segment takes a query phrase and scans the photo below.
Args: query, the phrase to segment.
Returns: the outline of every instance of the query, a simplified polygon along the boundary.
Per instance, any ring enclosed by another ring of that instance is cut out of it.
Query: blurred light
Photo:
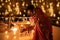
[[[44,0],[41,1],[43,2]]]
[[[11,5],[11,2],[8,4]]]
[[[18,29],[14,27],[10,30],[14,31],[12,32],[16,32]]]
[[[6,3],[9,1],[5,0]]]
[[[16,2],[16,6],[17,5],[20,3]]]
[[[4,3],[2,3],[2,6],[4,6]]]
[[[41,0],[38,1],[41,3]]]
[[[9,18],[5,18],[6,22],[8,19]]]
[[[56,14],[53,14],[53,17],[56,17]]]
[[[59,7],[59,1],[56,6]]]
[[[47,5],[47,9],[49,6],[50,5]]]
[[[9,2],[11,1],[9,0],[8,0]]]
[[[15,7],[14,3],[13,6],[14,7]]]
[[[26,12],[26,10],[23,11]]]
[[[1,16],[1,12],[0,14]]]
[[[16,36],[14,36],[14,39],[16,39]]]
[[[28,4],[25,5],[28,6]]]
[[[60,10],[59,13],[60,15]]]
[[[12,10],[10,5],[7,5],[9,13],[10,12],[12,11]]]
[[[38,6],[38,3],[36,3],[36,6]]]
[[[22,15],[25,17],[25,14]]]
[[[25,4],[25,2],[23,2],[22,5],[23,7]]]
[[[0,7],[1,8],[2,8],[1,4]]]
[[[6,11],[5,9],[5,15],[9,14],[8,13],[7,9]]]
[[[30,24],[30,22],[28,20],[26,24]]]
[[[46,12],[43,5],[41,5],[41,7],[44,13]]]
[[[33,3],[35,1],[31,0],[32,5]]]
[[[0,1],[3,2],[3,0]]]
[[[9,37],[7,34],[6,36],[7,40]]]
[[[23,27],[22,23],[21,26],[22,27]]]
[[[43,5],[45,5],[45,2],[43,2]]]
[[[59,21],[56,21],[56,24],[59,24]]]
[[[20,16],[22,14],[20,11]]]
[[[53,3],[51,1],[50,5],[51,7]]]
[[[5,31],[5,34],[8,34],[8,31]]]
[[[60,18],[60,17],[57,17],[58,21]]]

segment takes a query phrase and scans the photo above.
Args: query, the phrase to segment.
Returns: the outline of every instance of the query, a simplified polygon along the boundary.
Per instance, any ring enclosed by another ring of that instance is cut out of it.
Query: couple
[[[35,9],[33,5],[29,5],[26,10],[26,11],[30,17],[29,21],[32,22],[34,22],[35,23],[34,28],[34,32],[32,40],[53,40],[52,37],[52,27],[51,22],[47,15],[43,13],[43,11],[39,8],[41,7],[36,7]]]

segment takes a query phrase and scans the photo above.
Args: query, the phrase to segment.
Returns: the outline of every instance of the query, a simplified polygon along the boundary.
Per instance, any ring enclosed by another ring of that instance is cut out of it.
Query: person
[[[33,5],[29,5],[26,10],[28,11],[26,11],[30,17],[30,21],[31,23],[34,22],[34,32],[32,40],[53,40],[52,35],[52,27],[51,22],[47,15],[45,14],[44,13],[41,9],[40,7],[33,8],[35,7]]]

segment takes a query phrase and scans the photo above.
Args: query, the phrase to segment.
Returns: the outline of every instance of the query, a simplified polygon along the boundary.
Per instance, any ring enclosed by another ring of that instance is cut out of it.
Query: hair
[[[27,5],[26,12],[29,10],[31,10],[33,13],[34,8],[35,9],[33,5],[29,5],[28,7]]]

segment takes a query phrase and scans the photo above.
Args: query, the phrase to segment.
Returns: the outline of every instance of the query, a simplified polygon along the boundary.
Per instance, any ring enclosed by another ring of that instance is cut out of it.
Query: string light
[[[56,24],[59,24],[59,21],[56,21]]]
[[[4,3],[2,3],[2,6],[4,6]]]
[[[59,1],[57,4],[57,7],[59,7]]]
[[[57,17],[58,21],[60,18],[60,17]]]

